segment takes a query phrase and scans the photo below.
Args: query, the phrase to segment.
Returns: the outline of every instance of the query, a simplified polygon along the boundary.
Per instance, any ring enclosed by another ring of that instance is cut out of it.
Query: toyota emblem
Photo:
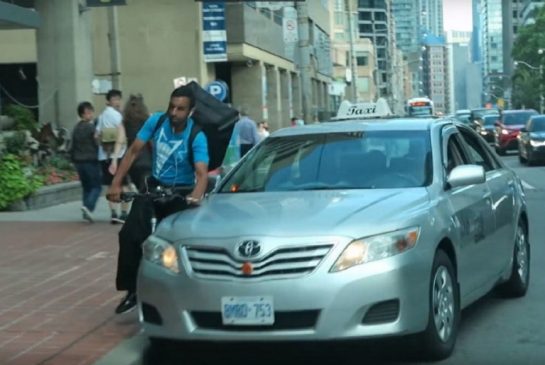
[[[258,255],[261,249],[261,246],[259,242],[255,240],[246,240],[239,244],[237,249],[240,256],[248,258],[251,257]]]

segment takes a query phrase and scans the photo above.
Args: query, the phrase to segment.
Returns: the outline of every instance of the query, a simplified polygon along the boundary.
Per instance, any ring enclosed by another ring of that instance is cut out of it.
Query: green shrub
[[[4,139],[5,148],[6,152],[12,154],[20,156],[24,154],[28,149],[26,142],[26,135],[24,131],[17,131],[11,136]]]
[[[5,154],[2,158],[0,165],[0,211],[6,208],[12,203],[29,195],[34,192],[43,185],[43,177],[35,174],[31,166],[25,166],[18,157],[12,154]]]
[[[18,105],[11,104],[5,107],[5,114],[11,117],[15,120],[15,129],[20,130],[27,130],[33,133],[37,133],[38,129],[38,124],[33,113],[28,109]]]

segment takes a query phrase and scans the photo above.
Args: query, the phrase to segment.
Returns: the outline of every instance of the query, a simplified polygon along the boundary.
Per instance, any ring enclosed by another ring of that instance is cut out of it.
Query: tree
[[[514,60],[523,61],[537,68],[540,66],[545,70],[545,31],[545,6],[542,6],[537,13],[535,19],[535,23],[519,28],[513,48],[512,56]],[[522,107],[539,109],[539,99],[545,91],[545,78],[543,74],[541,78],[538,70],[529,68],[524,65],[519,65],[515,70],[512,78],[513,92],[512,98],[514,107]],[[540,48],[544,50],[542,54],[537,53]]]

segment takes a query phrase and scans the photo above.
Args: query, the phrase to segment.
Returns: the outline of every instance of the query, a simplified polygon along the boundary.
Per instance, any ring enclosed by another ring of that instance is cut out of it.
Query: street
[[[502,157],[506,164],[515,170],[524,181],[528,197],[530,213],[530,238],[532,246],[531,269],[531,284],[526,297],[519,299],[504,299],[494,292],[465,309],[462,314],[462,322],[455,351],[449,359],[437,363],[454,365],[463,364],[520,364],[545,364],[545,314],[543,310],[545,277],[545,249],[542,238],[545,234],[545,225],[541,224],[541,217],[545,216],[545,170],[543,166],[529,167],[520,165],[516,153]],[[358,343],[296,344],[246,344],[228,345],[208,344],[190,345],[174,344],[163,351],[155,351],[150,348],[146,339],[140,334],[123,342],[96,365],[119,364],[142,365],[152,365],[219,364],[251,363],[270,364],[313,363],[328,364],[419,364],[410,360],[412,355],[409,348],[403,348],[397,340]]]

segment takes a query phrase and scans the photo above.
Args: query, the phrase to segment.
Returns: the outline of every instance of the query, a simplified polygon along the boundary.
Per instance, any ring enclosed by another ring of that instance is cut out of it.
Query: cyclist
[[[121,187],[123,179],[142,149],[147,148],[150,141],[153,155],[152,175],[148,180],[148,187],[175,187],[187,191],[186,198],[175,198],[154,207],[158,221],[170,214],[187,208],[189,204],[198,205],[206,192],[208,181],[207,177],[209,157],[206,137],[202,131],[198,132],[192,142],[192,146],[187,146],[194,121],[191,117],[195,109],[195,98],[190,88],[182,86],[175,89],[171,94],[166,118],[161,118],[162,113],[155,113],[146,121],[120,163],[108,192],[108,199],[116,202],[120,201]],[[136,307],[136,282],[138,267],[142,255],[141,244],[151,232],[151,208],[148,201],[136,198],[134,202],[127,220],[119,233],[119,247],[116,288],[127,293],[114,312],[118,314],[128,312]],[[192,147],[193,163],[188,160],[188,149]]]

